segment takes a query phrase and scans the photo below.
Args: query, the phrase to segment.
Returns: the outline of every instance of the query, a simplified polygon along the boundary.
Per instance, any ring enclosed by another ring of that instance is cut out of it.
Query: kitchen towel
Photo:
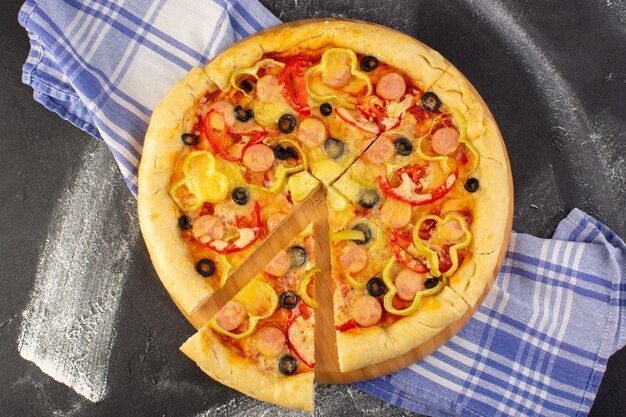
[[[358,384],[359,388],[407,409],[435,416],[526,415],[585,415],[593,403],[609,356],[626,343],[626,284],[625,280],[626,248],[623,242],[605,226],[575,208],[560,224],[552,240],[543,240],[527,235],[513,233],[505,262],[496,283],[482,306],[461,332],[433,354],[416,364],[392,375]],[[30,36],[31,50],[23,70],[23,81],[34,89],[35,99],[70,122],[106,143],[115,157],[131,191],[137,195],[137,171],[143,139],[152,110],[170,87],[192,67],[202,65],[234,41],[280,21],[255,0],[129,0],[122,2],[99,0],[26,0],[18,18]]]

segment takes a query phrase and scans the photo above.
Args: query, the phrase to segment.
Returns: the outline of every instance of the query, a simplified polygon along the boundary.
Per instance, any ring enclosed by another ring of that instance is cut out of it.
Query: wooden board
[[[449,340],[466,324],[480,306],[491,288],[498,274],[505,256],[512,226],[514,201],[513,184],[509,159],[501,133],[497,127],[499,138],[505,152],[510,194],[507,224],[505,230],[505,238],[501,247],[497,264],[482,294],[473,308],[468,309],[464,315],[443,329],[433,338],[400,356],[392,358],[380,363],[345,373],[340,372],[337,357],[336,335],[333,313],[328,218],[325,189],[319,188],[310,196],[284,221],[278,226],[249,258],[232,273],[224,287],[215,292],[207,302],[191,315],[186,315],[174,298],[175,303],[191,324],[197,329],[203,327],[217,311],[270,262],[277,252],[287,246],[292,239],[313,221],[316,238],[316,262],[321,271],[315,275],[315,294],[320,306],[316,311],[315,360],[316,383],[333,384],[341,384],[357,382],[380,377],[397,371],[417,362],[430,354]],[[316,21],[340,19],[308,19],[284,24],[258,33],[254,36],[288,26],[296,26]],[[466,79],[469,87],[484,107],[489,117],[494,118],[482,98],[470,82]]]

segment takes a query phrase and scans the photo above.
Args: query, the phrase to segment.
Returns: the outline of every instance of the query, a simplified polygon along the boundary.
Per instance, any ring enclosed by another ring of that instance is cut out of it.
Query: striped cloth
[[[500,276],[483,305],[462,331],[436,352],[413,366],[386,377],[357,384],[359,388],[407,409],[435,416],[550,415],[585,415],[591,407],[610,355],[626,343],[626,248],[621,240],[603,225],[575,208],[561,223],[551,241],[514,233]],[[70,122],[106,143],[113,153],[132,192],[137,194],[137,170],[143,138],[152,110],[167,90],[191,68],[204,63],[233,42],[263,28],[280,22],[255,0],[129,0],[115,3],[102,0],[26,0],[18,18],[30,36],[31,50],[23,71],[23,81],[33,87],[35,99]]]

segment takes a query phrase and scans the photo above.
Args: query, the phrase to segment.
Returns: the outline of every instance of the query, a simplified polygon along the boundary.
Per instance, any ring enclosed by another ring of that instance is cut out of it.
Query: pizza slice
[[[308,228],[297,236],[286,250],[280,251],[265,269],[236,294],[208,323],[182,345],[181,350],[212,378],[251,397],[286,407],[313,411],[314,371],[315,362],[314,349],[315,310],[318,306],[314,299],[314,273],[319,270],[315,267],[314,236],[311,223]]]

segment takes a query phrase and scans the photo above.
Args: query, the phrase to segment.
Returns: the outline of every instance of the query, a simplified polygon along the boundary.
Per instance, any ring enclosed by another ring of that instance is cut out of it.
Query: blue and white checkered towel
[[[437,416],[528,415],[586,415],[592,405],[609,357],[626,343],[626,245],[604,225],[575,209],[560,224],[551,241],[514,233],[504,265],[495,285],[479,310],[461,332],[433,354],[413,366],[386,377],[357,384],[360,388],[385,400],[411,410]],[[281,22],[255,0],[132,0],[114,2],[102,0],[26,0],[18,18],[30,35],[31,51],[24,68],[23,81],[33,87],[37,101],[95,137],[105,141],[113,153],[132,192],[137,193],[137,170],[143,138],[152,110],[167,90],[193,66],[201,65],[231,43],[256,31]]]

